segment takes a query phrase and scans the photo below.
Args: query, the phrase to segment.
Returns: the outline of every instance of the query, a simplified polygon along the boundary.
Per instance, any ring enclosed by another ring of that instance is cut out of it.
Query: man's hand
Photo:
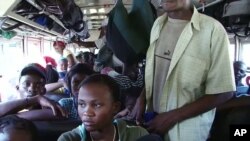
[[[157,133],[155,134],[163,135],[169,131],[169,129],[171,129],[178,121],[178,119],[179,115],[177,110],[173,110],[168,112],[162,113],[158,115],[152,120],[145,124],[147,128],[148,131],[152,133]]]
[[[56,116],[60,115],[64,117],[68,116],[67,115],[67,114],[63,109],[58,103],[51,100],[43,96],[37,96],[37,100],[38,104],[39,104],[43,107],[50,108],[52,110],[54,115]],[[59,114],[58,112],[59,110]]]
[[[117,114],[116,114],[114,118],[122,118],[128,116],[128,115],[130,112],[131,111],[127,108],[125,108],[125,109],[121,111]]]
[[[136,103],[134,107],[131,112],[130,112],[128,116],[131,117],[131,118],[136,120],[136,124],[138,125],[142,125],[143,121],[143,116],[145,112],[145,105],[146,107],[144,95],[141,94],[138,98],[137,97]]]

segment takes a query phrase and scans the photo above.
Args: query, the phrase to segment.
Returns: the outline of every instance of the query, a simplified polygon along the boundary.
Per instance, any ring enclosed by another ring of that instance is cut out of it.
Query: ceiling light
[[[97,16],[91,16],[90,19],[99,19],[99,17]]]
[[[83,13],[86,14],[87,12],[86,8],[85,10],[84,8]]]
[[[97,12],[97,10],[95,9],[90,9],[90,14],[98,13]]]
[[[99,16],[100,19],[104,19],[106,17],[104,16]]]
[[[101,8],[97,11],[100,13],[105,13],[105,9],[103,8]]]

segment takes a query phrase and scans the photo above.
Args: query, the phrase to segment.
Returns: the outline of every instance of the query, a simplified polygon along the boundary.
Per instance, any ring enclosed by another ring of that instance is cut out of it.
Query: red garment
[[[44,59],[46,63],[46,65],[51,64],[55,69],[57,67],[57,63],[56,62],[54,58],[53,60],[53,58],[48,56],[44,56]]]
[[[64,48],[65,48],[66,45],[65,42],[61,41],[54,41],[53,46],[58,46]]]

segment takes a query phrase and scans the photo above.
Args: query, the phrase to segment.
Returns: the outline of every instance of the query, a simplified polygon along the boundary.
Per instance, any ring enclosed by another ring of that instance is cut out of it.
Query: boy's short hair
[[[58,62],[61,63],[67,63],[68,62],[67,58],[61,57],[63,58],[60,58]]]
[[[30,121],[22,118],[20,118],[15,115],[10,115],[0,118],[0,132],[3,132],[5,128],[13,129],[18,130],[26,131],[26,132],[30,133],[32,140],[33,141],[37,141],[38,134],[36,126]]]
[[[20,78],[25,75],[31,74],[35,74],[40,76],[41,77],[45,80],[46,80],[46,69],[39,64],[37,63],[33,63],[29,64],[25,67],[22,69],[20,76]]]
[[[111,95],[115,102],[116,101],[121,101],[120,87],[119,86],[113,78],[107,75],[99,74],[94,74],[96,75],[92,75],[86,78],[80,85],[80,87],[81,87],[88,84],[100,84],[104,85],[108,87],[111,93]]]

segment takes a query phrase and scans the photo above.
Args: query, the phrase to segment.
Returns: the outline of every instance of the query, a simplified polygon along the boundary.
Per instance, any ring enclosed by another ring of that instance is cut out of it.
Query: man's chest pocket
[[[183,88],[191,87],[192,88],[199,88],[204,81],[205,79],[206,63],[204,60],[199,60],[201,59],[191,56],[187,55],[183,55],[179,62],[178,61],[177,68],[177,78],[180,83],[179,83],[182,87]]]

